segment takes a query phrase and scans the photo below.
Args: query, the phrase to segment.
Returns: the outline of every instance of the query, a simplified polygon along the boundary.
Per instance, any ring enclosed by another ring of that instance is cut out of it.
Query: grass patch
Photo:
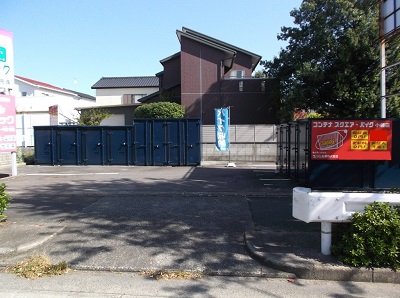
[[[193,279],[202,278],[203,276],[204,275],[198,272],[177,271],[159,270],[149,270],[147,271],[141,272],[141,275],[159,280],[164,279],[164,280],[179,279]]]
[[[69,270],[66,262],[62,262],[57,264],[52,264],[51,260],[46,256],[35,256],[30,258],[29,258],[20,262],[13,266],[8,267],[7,272],[13,273],[18,276],[23,277],[29,279],[36,279],[36,278],[52,276],[57,275],[61,275],[68,272]]]

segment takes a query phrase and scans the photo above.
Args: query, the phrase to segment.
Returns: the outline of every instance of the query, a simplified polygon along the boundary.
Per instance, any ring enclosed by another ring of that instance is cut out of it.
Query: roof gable
[[[140,77],[103,77],[90,88],[95,89],[119,88],[154,87],[159,87],[159,81],[158,77],[154,76],[144,76]]]
[[[184,36],[200,42],[219,49],[228,53],[235,54],[238,52],[251,56],[252,60],[253,70],[254,70],[260,61],[262,57],[261,56],[243,49],[225,42],[219,40],[214,38],[198,32],[185,27],[183,27],[181,31],[177,30],[177,34],[179,39],[180,39],[182,35]]]
[[[14,77],[18,80],[34,86],[39,88],[43,88],[64,93],[71,94],[69,95],[74,95],[74,93],[59,87],[46,83],[35,80],[34,80],[20,76],[15,75]]]

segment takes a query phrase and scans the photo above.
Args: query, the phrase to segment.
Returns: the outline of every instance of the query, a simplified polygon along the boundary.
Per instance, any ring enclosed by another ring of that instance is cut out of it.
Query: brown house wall
[[[182,103],[186,108],[186,116],[190,118],[197,118],[202,116],[204,125],[214,124],[214,109],[222,107],[231,107],[231,124],[274,124],[278,123],[277,114],[277,107],[279,100],[279,84],[278,80],[272,79],[247,79],[241,80],[234,79],[230,80],[222,80],[221,92],[215,93],[207,93],[200,96],[197,94],[186,95]],[[243,81],[243,91],[239,91],[239,82]],[[262,83],[265,86],[263,90]]]
[[[162,83],[160,86],[161,89],[170,87],[171,86],[177,84],[181,82],[181,70],[180,72],[181,61],[180,56],[177,56],[163,63],[164,71],[163,77],[162,79]]]
[[[231,124],[270,124],[277,123],[276,111],[277,111],[276,105],[279,98],[278,92],[279,84],[274,80],[246,79],[229,79],[230,75],[230,71],[225,74],[221,72],[221,60],[228,58],[225,52],[187,38],[182,37],[181,42],[181,78],[183,78],[181,85],[181,104],[186,107],[186,116],[190,118],[196,118],[201,117],[204,124],[214,124],[214,109],[217,108],[231,106]],[[253,67],[251,57],[239,52],[235,58],[235,62],[231,70],[245,70],[245,75],[250,77]],[[239,91],[239,82],[243,82],[243,91]],[[262,82],[264,82],[264,90],[262,87]]]
[[[229,78],[230,76],[230,72],[233,70],[244,70],[245,72],[245,77],[251,77],[252,73],[253,66],[252,64],[252,60],[250,56],[242,54],[243,53],[238,52],[231,70],[225,75],[225,78]]]

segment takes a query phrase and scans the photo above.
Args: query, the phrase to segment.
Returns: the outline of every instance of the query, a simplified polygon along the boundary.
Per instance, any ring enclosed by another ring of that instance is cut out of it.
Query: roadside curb
[[[294,254],[282,253],[272,253],[262,250],[262,245],[260,245],[255,232],[252,230],[246,230],[244,234],[244,241],[246,248],[251,256],[265,265],[275,269],[293,274],[295,278],[320,280],[343,281],[366,282],[389,283],[400,283],[400,272],[395,272],[390,269],[380,268],[373,269],[361,268],[354,268],[340,265],[324,263],[309,259],[301,258]]]
[[[65,227],[63,225],[62,227],[53,225],[34,225],[14,224],[10,223],[7,227],[0,229],[0,235],[2,240],[0,244],[0,256],[16,253],[20,253],[25,252],[31,249],[41,245],[49,240],[64,230]]]

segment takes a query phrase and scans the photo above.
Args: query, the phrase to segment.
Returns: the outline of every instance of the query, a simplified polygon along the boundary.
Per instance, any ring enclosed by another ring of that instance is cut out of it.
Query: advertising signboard
[[[0,95],[0,153],[15,152],[17,147],[16,142],[16,122],[15,101],[15,97],[13,96]]]
[[[14,71],[13,60],[14,62],[13,54],[12,37],[12,33],[6,30],[0,29],[0,91],[6,91],[6,93],[9,89],[13,89],[14,79]]]
[[[220,109],[215,109],[215,119],[216,141],[216,149],[219,151],[229,151],[229,109],[227,108],[222,108]]]
[[[329,120],[322,119],[311,121],[311,160],[392,160],[392,120]]]

